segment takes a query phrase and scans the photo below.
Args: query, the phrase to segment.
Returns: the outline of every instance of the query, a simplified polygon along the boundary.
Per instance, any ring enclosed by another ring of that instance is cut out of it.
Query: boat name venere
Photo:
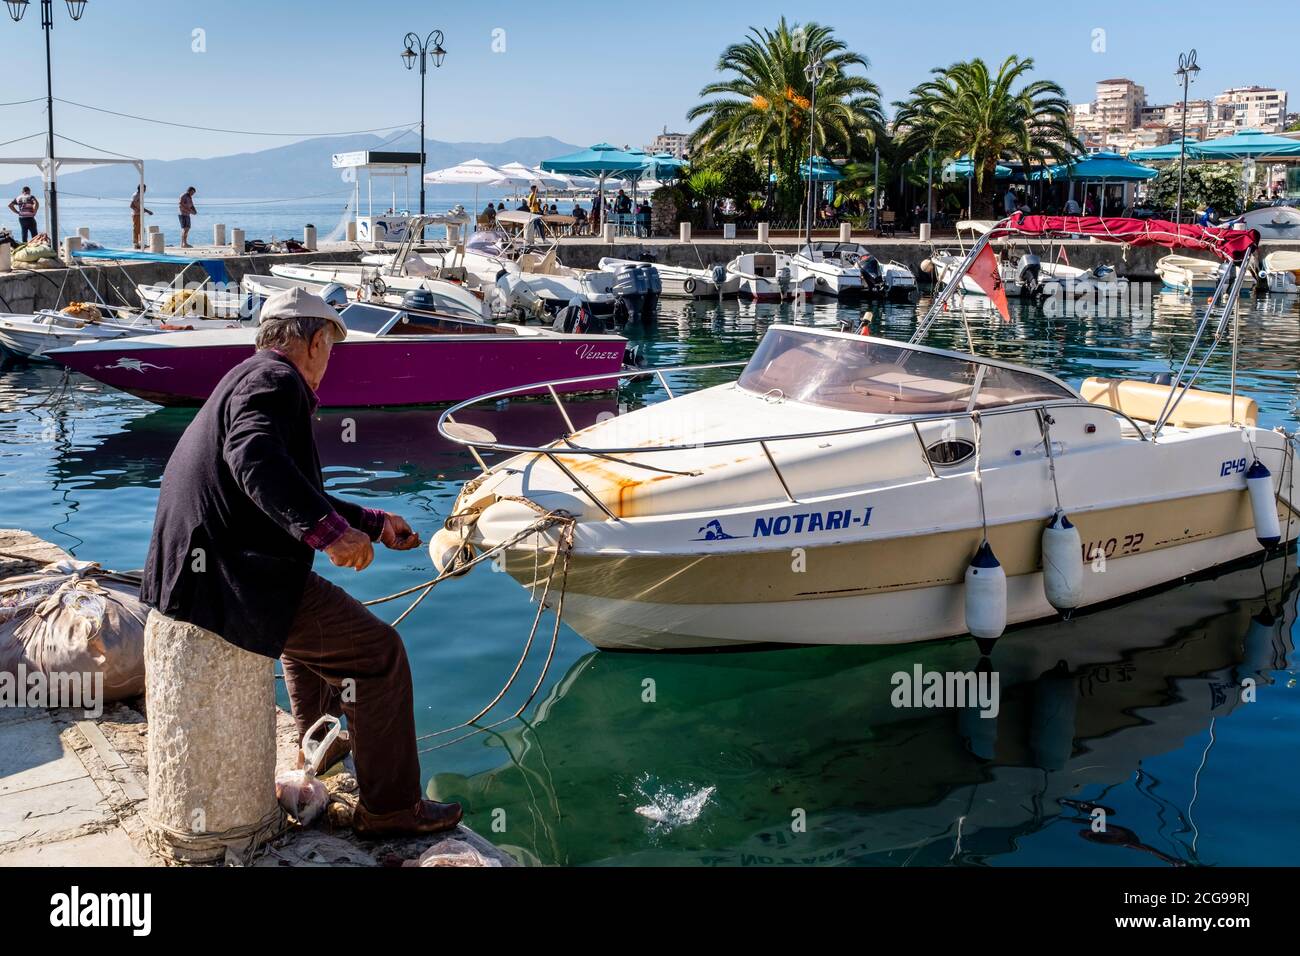
[[[576,346],[575,353],[579,359],[608,360],[619,358],[624,354],[621,349],[595,345],[587,342]]]
[[[869,525],[873,510],[872,506],[861,509],[835,509],[766,517],[756,517],[750,537],[755,538],[848,529],[854,527],[865,527]],[[707,541],[734,539],[745,536],[726,533],[718,519],[714,519],[699,529],[696,540]]]

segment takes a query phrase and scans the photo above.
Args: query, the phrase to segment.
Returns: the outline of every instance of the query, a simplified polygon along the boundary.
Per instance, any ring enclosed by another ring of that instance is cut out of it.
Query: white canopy
[[[541,189],[568,189],[573,187],[571,178],[561,174],[543,172],[538,169],[531,168],[519,162],[513,162],[501,166],[500,170],[511,178],[512,184],[519,185],[536,185]]]
[[[428,172],[423,177],[424,183],[437,185],[456,184],[483,186],[497,185],[509,180],[509,176],[499,168],[476,158],[453,166]]]

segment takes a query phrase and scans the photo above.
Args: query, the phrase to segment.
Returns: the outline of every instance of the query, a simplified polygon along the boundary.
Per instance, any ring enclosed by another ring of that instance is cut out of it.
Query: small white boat
[[[799,295],[812,295],[817,287],[813,275],[797,276],[790,255],[778,252],[762,253],[745,253],[732,260],[725,266],[729,281],[737,283],[737,294],[759,301],[790,301]]]
[[[1300,210],[1293,206],[1280,204],[1257,208],[1249,211],[1226,225],[1241,223],[1247,228],[1256,230],[1263,239],[1275,239],[1300,241]]]
[[[999,256],[999,271],[1007,298],[1046,298],[1063,296],[1076,298],[1096,294],[1122,294],[1127,288],[1128,280],[1118,275],[1114,267],[1106,264],[1087,270],[1059,261],[1044,262],[1034,251],[1026,251],[1017,256],[1005,246]],[[956,224],[959,250],[938,252],[921,264],[922,271],[934,272],[937,283],[942,287],[960,268],[966,252],[966,236],[972,240],[989,232],[996,225],[992,221],[964,220]],[[963,275],[961,291],[966,294],[985,295],[984,290],[969,276]]]
[[[651,263],[659,274],[662,287],[661,296],[676,298],[714,298],[720,296],[735,295],[739,286],[739,279],[729,279],[725,266],[718,265],[708,269],[659,264]],[[598,264],[601,271],[612,273],[621,266],[629,265],[638,266],[644,264],[635,260],[612,257],[602,257]]]
[[[1156,271],[1166,287],[1180,292],[1195,294],[1212,292],[1217,286],[1223,274],[1225,266],[1220,262],[1176,254],[1171,254],[1161,258],[1156,264]]]
[[[128,310],[112,310],[107,307],[76,303],[61,310],[43,310],[34,314],[0,313],[0,347],[17,357],[29,361],[48,361],[45,352],[88,340],[103,340],[190,329],[215,329],[239,327],[242,323],[228,318],[205,318],[201,316],[176,316],[161,318]]]
[[[306,264],[276,264],[271,267],[272,276],[288,279],[317,290],[336,284],[352,292],[360,300],[395,305],[408,304],[407,295],[418,294],[422,300],[418,307],[423,310],[440,312],[454,317],[482,321],[490,319],[488,306],[483,299],[460,284],[432,277],[385,271],[381,268],[364,264],[315,262]]]
[[[1264,257],[1262,264],[1262,274],[1270,293],[1294,294],[1300,292],[1300,251],[1283,250],[1270,253]]]
[[[908,267],[896,261],[881,262],[863,244],[834,242],[807,243],[791,259],[796,275],[800,278],[810,276],[814,279],[816,292],[836,296],[864,295],[892,299],[907,299],[916,291],[916,278]]]
[[[150,313],[165,317],[247,319],[253,316],[258,303],[244,291],[200,287],[195,289],[179,288],[173,283],[158,282],[154,283],[137,283],[135,288],[143,305]]]

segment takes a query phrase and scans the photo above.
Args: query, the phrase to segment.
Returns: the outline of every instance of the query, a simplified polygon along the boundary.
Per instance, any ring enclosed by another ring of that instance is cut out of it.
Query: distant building
[[[1256,86],[1230,88],[1215,98],[1215,104],[1219,109],[1216,127],[1225,134],[1248,128],[1277,132],[1285,129],[1287,112],[1287,94],[1285,90]]]
[[[1102,80],[1096,84],[1096,97],[1092,111],[1092,127],[1105,130],[1130,130],[1141,123],[1141,113],[1146,104],[1145,91],[1143,87],[1126,78]]]
[[[689,133],[670,133],[665,125],[662,133],[656,135],[652,142],[645,147],[645,151],[652,154],[665,153],[670,154],[678,159],[685,159],[688,155],[688,145]]]

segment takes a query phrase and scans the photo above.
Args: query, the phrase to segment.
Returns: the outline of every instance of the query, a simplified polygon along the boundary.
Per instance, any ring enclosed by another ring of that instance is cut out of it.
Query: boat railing
[[[593,448],[573,443],[572,436],[578,431],[559,393],[558,386],[578,386],[627,378],[656,377],[670,399],[677,397],[668,381],[668,375],[744,367],[748,362],[738,361],[648,369],[629,369],[547,381],[495,391],[455,404],[440,415],[437,429],[444,438],[468,448],[485,475],[493,471],[479,452],[541,455],[549,460],[611,520],[621,520],[560,458],[588,456],[613,460],[630,467],[685,477],[697,476],[698,472],[674,470],[614,456],[759,445],[790,503],[799,503],[773,455],[771,446],[782,442],[859,435],[890,429],[910,429],[915,437],[921,457],[931,478],[941,478],[924,442],[919,426],[933,422],[949,422],[962,417],[976,423],[985,418],[1016,414],[1034,414],[1045,440],[1052,422],[1050,410],[1065,408],[1090,408],[1121,419],[1131,426],[1140,442],[1152,441],[1136,420],[1120,410],[1086,400],[1064,398],[994,408],[916,416],[842,428],[748,436],[692,443]],[[476,405],[546,392],[554,403],[567,430],[564,436],[545,446],[520,445],[499,441],[489,430],[456,422],[455,415]]]

